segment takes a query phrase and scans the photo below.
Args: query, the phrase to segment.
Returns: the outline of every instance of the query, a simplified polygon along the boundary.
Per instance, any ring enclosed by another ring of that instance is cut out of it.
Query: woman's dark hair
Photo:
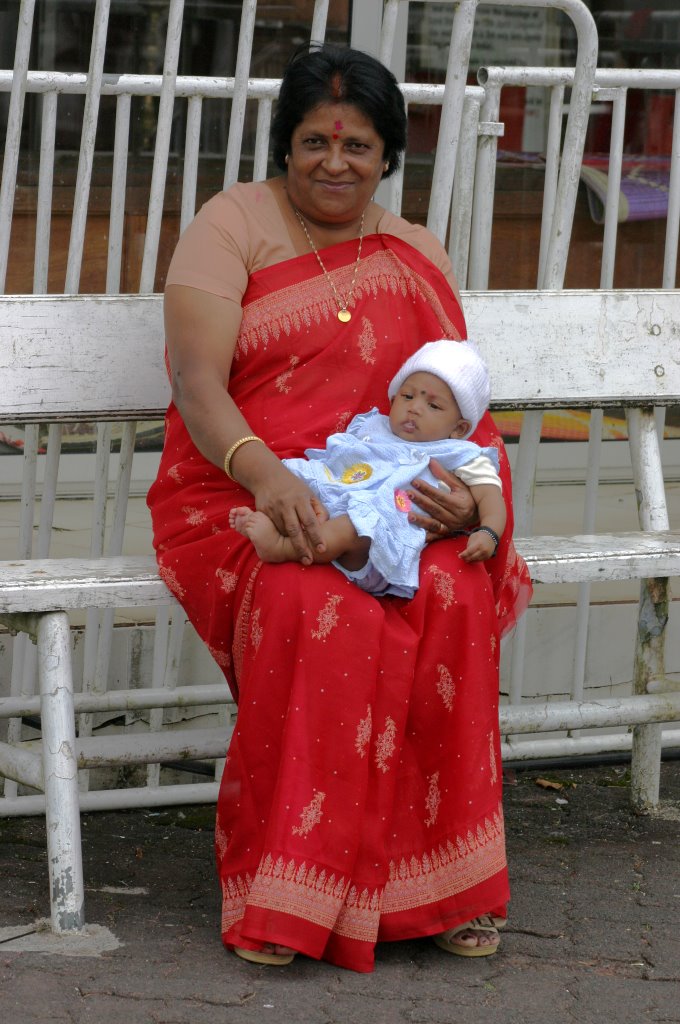
[[[285,157],[289,153],[292,134],[309,112],[321,104],[345,103],[355,107],[370,120],[384,143],[384,159],[390,165],[382,177],[388,177],[398,169],[406,143],[406,114],[404,101],[395,76],[377,59],[356,49],[313,43],[295,51],[285,70],[271,130],[273,159],[279,170],[286,170]]]

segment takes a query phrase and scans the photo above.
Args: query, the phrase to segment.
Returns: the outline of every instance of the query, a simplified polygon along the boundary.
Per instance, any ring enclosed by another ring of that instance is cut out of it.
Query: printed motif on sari
[[[451,673],[446,666],[442,664],[437,665],[438,678],[436,686],[437,691],[447,711],[452,711],[455,694],[455,685]]]
[[[342,595],[337,594],[333,595],[329,595],[325,604],[318,614],[317,621],[317,628],[312,630],[311,635],[314,639],[325,640],[336,626],[337,627],[339,620],[337,609],[343,599]]]

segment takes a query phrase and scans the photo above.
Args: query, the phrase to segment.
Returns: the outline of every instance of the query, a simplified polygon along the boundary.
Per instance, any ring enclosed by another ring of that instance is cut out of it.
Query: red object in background
[[[649,97],[649,103],[647,111],[644,144],[644,154],[649,155],[670,155],[672,148],[672,138],[675,98],[675,94],[654,94]]]
[[[504,123],[504,134],[499,143],[499,148],[517,152],[522,150],[526,92],[526,88],[521,86],[509,86],[502,89],[499,120]]]

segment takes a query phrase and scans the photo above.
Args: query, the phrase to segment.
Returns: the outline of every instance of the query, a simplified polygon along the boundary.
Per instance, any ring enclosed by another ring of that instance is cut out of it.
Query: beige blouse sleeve
[[[231,300],[240,304],[247,286],[250,243],[244,208],[237,195],[230,190],[213,196],[201,209],[180,237],[169,267],[166,285],[177,284],[190,286]]]

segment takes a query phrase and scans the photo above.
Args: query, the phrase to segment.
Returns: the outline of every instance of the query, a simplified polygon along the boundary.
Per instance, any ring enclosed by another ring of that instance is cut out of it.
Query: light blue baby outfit
[[[454,439],[426,442],[406,442],[393,434],[387,417],[374,408],[369,412],[355,416],[344,433],[331,434],[324,449],[309,449],[305,451],[306,458],[284,459],[284,464],[294,473],[305,480],[327,509],[331,518],[344,514],[348,515],[359,536],[369,536],[371,540],[368,563],[354,573],[334,563],[350,580],[377,597],[388,593],[411,599],[418,586],[419,558],[425,543],[425,530],[407,521],[411,504],[406,492],[416,476],[435,486],[440,483],[428,469],[430,458],[436,458],[446,470],[454,471],[483,455],[498,469],[498,454],[495,448],[482,448],[470,441]]]

